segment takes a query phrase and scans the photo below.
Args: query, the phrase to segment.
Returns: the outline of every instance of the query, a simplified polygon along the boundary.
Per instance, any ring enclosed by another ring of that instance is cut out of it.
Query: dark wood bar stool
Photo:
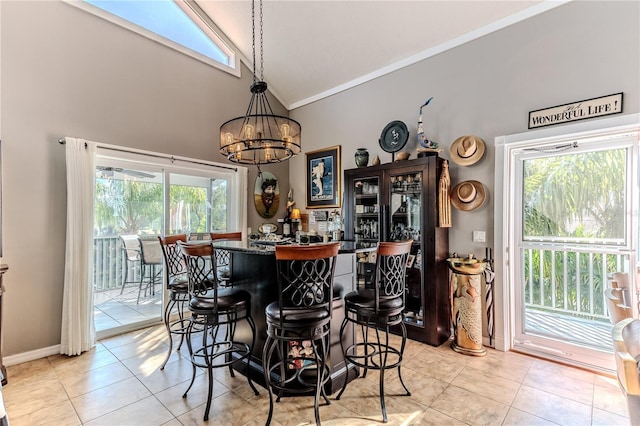
[[[227,250],[217,248],[216,251],[217,272],[218,276],[219,284],[224,287],[232,287],[233,283],[231,280],[231,267],[232,258],[231,253]],[[212,241],[242,241],[242,232],[212,232],[210,235]]]
[[[183,254],[188,274],[189,307],[191,317],[187,330],[186,337],[193,368],[192,379],[182,398],[186,397],[194,382],[197,367],[206,368],[208,372],[208,394],[204,417],[207,422],[211,404],[213,385],[213,368],[228,367],[232,377],[236,377],[231,364],[238,362],[245,362],[247,380],[255,395],[259,394],[251,379],[248,366],[256,337],[256,327],[251,314],[251,295],[245,290],[229,288],[219,289],[216,271],[216,263],[214,249],[210,241],[200,244],[185,244],[178,242]],[[251,328],[252,336],[251,344],[234,340],[237,321],[246,320]],[[194,333],[202,333],[202,343],[194,349],[192,339]]]
[[[279,290],[278,301],[270,304],[266,307],[267,335],[263,352],[263,362],[266,386],[269,393],[270,403],[269,412],[266,424],[270,425],[273,414],[273,389],[278,393],[277,402],[283,394],[315,394],[314,407],[316,424],[320,425],[319,402],[321,394],[329,405],[329,401],[323,386],[329,376],[326,361],[329,348],[330,324],[332,310],[333,282],[335,263],[339,248],[339,243],[312,246],[292,246],[280,245],[276,246],[277,277]]]
[[[342,349],[346,361],[365,370],[362,377],[366,377],[368,369],[380,370],[379,388],[383,422],[388,422],[384,394],[384,370],[397,368],[400,381],[408,396],[412,395],[402,380],[401,365],[407,338],[407,333],[402,314],[405,304],[406,261],[411,249],[412,240],[400,242],[378,242],[376,264],[376,277],[372,287],[360,288],[344,296],[345,310],[345,318],[342,323],[340,332],[342,345],[342,336],[348,323],[352,323],[361,330],[361,341]],[[399,324],[402,332],[402,340],[399,348],[391,346],[389,342],[390,327]],[[339,400],[347,386],[346,380],[336,399]]]
[[[164,314],[164,321],[169,337],[169,350],[166,358],[159,369],[163,370],[171,355],[173,348],[173,336],[179,336],[180,340],[176,350],[180,350],[189,322],[185,317],[184,306],[189,297],[188,288],[188,280],[186,268],[181,249],[178,245],[178,241],[187,242],[187,234],[177,234],[168,236],[158,236],[162,251],[164,263],[164,278],[165,286],[169,292],[169,298],[165,307]],[[178,319],[172,321],[171,317],[174,313],[174,309],[178,316]]]

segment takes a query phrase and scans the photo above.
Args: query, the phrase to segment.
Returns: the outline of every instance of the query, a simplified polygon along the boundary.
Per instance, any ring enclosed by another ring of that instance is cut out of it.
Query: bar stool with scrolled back
[[[400,370],[407,337],[407,333],[402,314],[405,304],[406,262],[411,249],[412,240],[399,242],[378,242],[376,262],[376,277],[372,288],[361,288],[344,296],[345,316],[340,329],[341,343],[346,362],[364,369],[363,377],[366,377],[367,369],[380,370],[379,388],[383,422],[388,422],[384,396],[384,371],[397,368],[400,381],[408,396],[412,395],[403,381]],[[344,349],[342,337],[348,322],[360,327],[362,333],[361,340]],[[391,346],[389,342],[390,327],[400,324],[402,335],[400,348]],[[346,388],[347,380],[335,399],[339,400]],[[373,329],[372,337],[369,333],[369,328]]]
[[[263,352],[263,364],[266,386],[269,392],[270,406],[266,424],[270,425],[273,414],[273,388],[278,394],[277,402],[283,394],[304,394],[315,393],[314,408],[316,424],[320,424],[319,409],[319,401],[321,394],[329,405],[323,385],[328,378],[327,359],[330,341],[331,320],[335,263],[339,248],[339,243],[311,246],[294,246],[280,245],[276,246],[277,279],[279,288],[278,301],[269,304],[265,310],[267,325],[267,335]],[[277,349],[277,357],[273,354]]]
[[[232,287],[233,283],[231,279],[232,258],[231,253],[227,250],[217,248],[215,251],[216,253],[217,269],[218,279],[221,286],[226,287]],[[210,233],[212,241],[242,241],[242,232],[213,232]]]
[[[165,286],[169,293],[169,299],[166,305],[164,313],[164,321],[169,337],[169,349],[166,357],[159,370],[163,370],[170,358],[173,347],[173,335],[180,336],[180,341],[176,349],[180,351],[189,322],[187,318],[185,318],[184,305],[189,299],[188,286],[188,280],[186,268],[181,249],[178,245],[178,241],[187,242],[187,234],[177,234],[166,236],[158,236],[162,251],[164,263],[164,276]],[[179,317],[175,320],[170,320],[175,311]]]
[[[245,362],[247,380],[255,395],[259,394],[251,380],[248,367],[256,337],[256,327],[251,314],[251,296],[246,290],[231,288],[218,289],[214,248],[210,242],[184,244],[179,242],[185,261],[188,277],[189,300],[188,305],[191,315],[186,335],[193,371],[191,383],[183,395],[184,399],[194,383],[197,367],[206,368],[208,372],[208,394],[204,417],[204,421],[208,420],[211,404],[213,385],[213,368],[228,367],[232,377],[236,377],[231,364],[238,362]],[[234,340],[237,321],[246,320],[252,330],[252,344]],[[201,333],[202,343],[195,348],[192,338],[195,333]]]

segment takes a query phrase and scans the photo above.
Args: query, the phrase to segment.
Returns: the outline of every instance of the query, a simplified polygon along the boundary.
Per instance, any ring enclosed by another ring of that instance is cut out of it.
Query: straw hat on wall
[[[456,139],[450,147],[450,153],[452,161],[459,165],[466,166],[472,165],[478,162],[483,157],[485,150],[485,143],[480,137],[474,136],[463,136]]]
[[[485,201],[486,191],[484,186],[481,182],[473,180],[468,180],[459,183],[451,190],[451,203],[458,209],[464,211],[472,211],[482,206]]]

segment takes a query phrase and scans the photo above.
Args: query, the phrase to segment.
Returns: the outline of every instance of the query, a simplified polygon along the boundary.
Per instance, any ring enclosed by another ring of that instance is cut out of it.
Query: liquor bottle
[[[292,221],[290,217],[290,212],[288,208],[286,211],[286,215],[284,219],[283,228],[283,238],[286,238],[291,236],[291,231]]]

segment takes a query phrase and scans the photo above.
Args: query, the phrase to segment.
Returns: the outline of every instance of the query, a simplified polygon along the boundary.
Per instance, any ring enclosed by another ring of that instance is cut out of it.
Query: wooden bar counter
[[[264,385],[264,376],[261,359],[266,335],[266,326],[265,309],[268,304],[278,300],[278,287],[276,271],[275,246],[246,241],[217,241],[213,243],[216,250],[228,250],[231,254],[231,277],[234,287],[245,289],[252,295],[251,313],[256,324],[256,340],[253,352],[250,371],[252,380]],[[345,379],[351,380],[357,376],[357,370],[351,368],[347,374],[340,344],[340,328],[344,315],[343,295],[355,289],[356,272],[355,257],[357,252],[374,250],[370,248],[357,248],[354,243],[342,242],[336,265],[334,279],[334,294],[331,340],[328,363],[330,367],[331,375],[325,389],[329,395],[340,389]],[[251,335],[249,326],[243,321],[238,324],[236,339],[250,343]],[[345,348],[354,338],[353,329],[345,334]],[[237,364],[233,367],[244,374],[244,365]]]

